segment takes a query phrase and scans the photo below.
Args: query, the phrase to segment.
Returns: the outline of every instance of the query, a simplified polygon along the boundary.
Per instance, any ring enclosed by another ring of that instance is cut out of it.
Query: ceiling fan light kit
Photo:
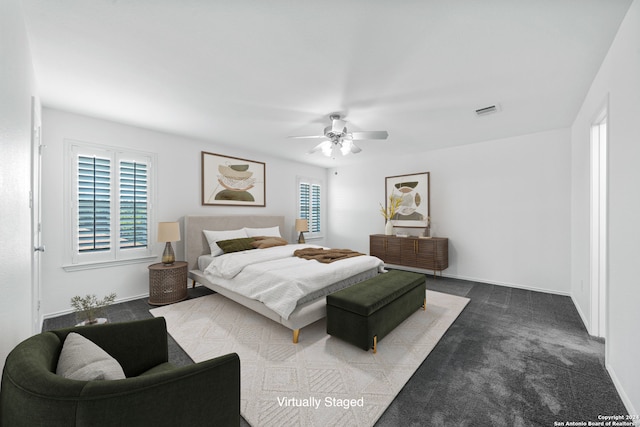
[[[333,114],[328,117],[331,119],[331,125],[324,128],[323,135],[303,136],[294,136],[289,138],[309,139],[310,138],[314,139],[321,138],[324,140],[307,153],[310,154],[320,151],[327,157],[335,157],[339,152],[343,155],[347,155],[351,153],[358,153],[362,150],[352,141],[356,140],[387,139],[388,135],[388,131],[374,131],[348,132],[345,121],[337,114]]]
[[[342,137],[347,133],[346,125],[346,121],[340,119],[340,115],[331,115],[330,118],[332,122],[331,126],[327,126],[324,130],[325,136],[330,138],[337,137]]]

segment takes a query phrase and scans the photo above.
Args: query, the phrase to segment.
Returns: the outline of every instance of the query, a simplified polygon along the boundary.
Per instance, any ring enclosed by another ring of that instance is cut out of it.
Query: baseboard
[[[515,283],[495,281],[488,279],[474,277],[457,275],[447,274],[443,272],[439,272],[436,277],[442,277],[481,283],[527,290],[563,296],[570,296],[570,293],[561,291],[539,288]],[[424,269],[391,264],[385,264],[385,267],[400,269],[433,275],[433,271]]]
[[[582,310],[581,309],[580,305],[575,300],[573,295],[570,295],[572,301],[582,321],[585,328],[589,334],[593,336],[591,333],[590,328],[590,323],[588,323],[587,319]]]
[[[443,277],[449,277],[461,280],[473,281],[476,282],[514,288],[539,292],[563,296],[570,296],[570,293],[561,291],[535,287],[516,283],[495,281],[494,280],[479,278],[455,275],[443,275]]]
[[[41,319],[41,328],[44,321],[46,319],[54,318],[60,316],[73,313],[74,309],[70,307],[69,309],[63,310],[56,312],[52,313],[44,314]],[[136,296],[121,298],[114,300],[114,304],[126,302],[143,298],[150,296],[147,292]]]
[[[636,415],[640,413],[634,407],[631,401],[628,397],[617,376],[614,369],[609,363],[605,361],[605,366],[620,397],[629,415]],[[635,426],[640,426],[640,420],[635,420],[634,423]]]

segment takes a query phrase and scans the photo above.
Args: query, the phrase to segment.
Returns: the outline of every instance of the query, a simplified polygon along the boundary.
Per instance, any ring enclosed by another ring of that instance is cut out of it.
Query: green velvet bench
[[[327,296],[327,333],[351,343],[367,351],[373,347],[373,353],[377,353],[377,342],[389,333],[419,308],[426,310],[426,278],[425,274],[396,270],[391,270]]]

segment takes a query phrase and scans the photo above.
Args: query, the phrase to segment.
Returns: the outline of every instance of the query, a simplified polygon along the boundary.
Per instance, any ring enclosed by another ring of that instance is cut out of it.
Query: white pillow
[[[64,342],[59,358],[56,370],[56,374],[60,375],[66,378],[83,381],[100,380],[113,380],[126,378],[122,368],[118,362],[100,347],[91,341],[79,334],[73,332],[68,334]]]
[[[223,254],[222,249],[217,245],[217,241],[251,237],[252,236],[248,236],[244,229],[239,229],[237,230],[225,230],[221,231],[203,230],[206,239],[210,247],[212,257],[213,256],[217,256]]]
[[[281,237],[279,226],[273,226],[275,227],[261,228],[251,228],[245,227],[244,229],[246,232],[248,237],[264,236],[269,237]]]

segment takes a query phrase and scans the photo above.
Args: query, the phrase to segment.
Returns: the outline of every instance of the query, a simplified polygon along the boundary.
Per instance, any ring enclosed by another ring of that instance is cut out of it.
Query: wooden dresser
[[[391,235],[374,234],[376,235],[370,235],[370,255],[380,258],[387,264],[425,269],[434,271],[434,276],[439,270],[440,272],[448,267],[448,238],[435,237],[431,238],[405,237],[399,237]]]

